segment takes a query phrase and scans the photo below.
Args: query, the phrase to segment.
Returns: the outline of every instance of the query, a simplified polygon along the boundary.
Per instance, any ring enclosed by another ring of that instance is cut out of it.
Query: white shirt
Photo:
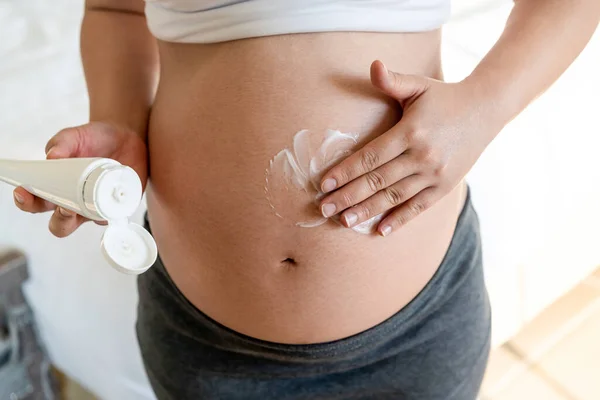
[[[450,18],[450,0],[146,0],[146,16],[149,29],[156,38],[166,41],[189,43],[212,43],[254,37],[284,34],[337,31],[396,32],[417,32],[437,29]]]

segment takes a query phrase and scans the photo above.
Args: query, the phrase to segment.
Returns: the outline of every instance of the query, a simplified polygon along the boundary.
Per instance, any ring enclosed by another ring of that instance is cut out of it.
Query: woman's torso
[[[286,343],[315,343],[346,337],[372,327],[402,309],[432,277],[445,253],[466,194],[462,184],[437,204],[391,236],[364,235],[330,222],[315,228],[298,227],[294,222],[314,205],[299,191],[278,185],[272,190],[286,218],[278,217],[265,196],[265,173],[270,161],[281,149],[291,146],[294,135],[303,128],[318,136],[327,129],[360,133],[359,146],[395,125],[400,114],[396,103],[380,95],[369,83],[369,65],[379,58],[392,70],[441,78],[439,30],[425,33],[400,34],[366,33],[317,33],[273,36],[205,45],[160,42],[161,78],[150,122],[149,138],[150,156],[149,217],[162,259],[173,280],[190,302],[215,320],[236,331],[265,340]]]

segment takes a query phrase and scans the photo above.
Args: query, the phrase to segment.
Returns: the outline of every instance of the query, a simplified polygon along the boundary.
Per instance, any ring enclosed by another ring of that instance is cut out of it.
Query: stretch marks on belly
[[[328,130],[324,132],[315,132],[307,130],[301,130],[295,134],[292,145],[280,151],[270,162],[265,175],[265,194],[270,206],[278,217],[294,221],[297,226],[308,228],[317,227],[327,222],[328,218],[323,217],[319,210],[318,204],[324,194],[320,189],[320,182],[323,175],[331,168],[351,154],[358,143],[359,134],[351,133],[344,133],[337,130]],[[378,223],[382,219],[382,215],[378,215],[352,228],[356,232],[367,234],[374,233]],[[330,219],[341,225],[338,214]]]

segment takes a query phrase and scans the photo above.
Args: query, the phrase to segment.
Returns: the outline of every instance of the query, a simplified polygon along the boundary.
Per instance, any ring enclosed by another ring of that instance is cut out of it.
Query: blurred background
[[[600,400],[600,221],[600,118],[600,35],[597,31],[589,45],[559,81],[512,123],[490,145],[468,177],[482,226],[486,277],[493,305],[494,348],[484,385],[482,399]],[[39,339],[29,351],[40,350],[45,356],[39,359],[42,376],[47,368],[58,372],[61,397],[68,399],[137,400],[153,398],[143,369],[134,333],[135,309],[137,301],[135,278],[114,272],[101,257],[99,246],[103,228],[89,223],[68,239],[56,239],[46,230],[49,215],[31,215],[19,212],[13,203],[12,188],[0,183],[0,304],[10,281],[19,282],[25,278],[15,272],[25,264],[30,274],[23,286],[23,295],[32,312],[30,319],[18,319],[0,306],[0,323],[12,319],[20,327],[36,325],[31,335]],[[0,0],[0,158],[43,159],[45,142],[61,128],[86,122],[88,106],[78,47],[83,4],[81,0]],[[452,20],[444,29],[443,68],[447,81],[458,81],[469,73],[497,39],[513,4],[510,0],[454,0]],[[8,329],[0,328],[0,382],[15,381],[28,374],[9,368]],[[51,382],[40,388],[32,381],[20,394],[0,394],[0,399],[46,399],[42,393],[51,393]],[[144,209],[140,209],[135,218],[140,224]]]

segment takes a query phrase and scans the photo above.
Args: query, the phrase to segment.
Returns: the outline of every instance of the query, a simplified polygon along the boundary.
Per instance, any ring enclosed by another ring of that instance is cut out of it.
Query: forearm
[[[90,121],[108,121],[128,127],[141,135],[145,141],[149,113],[158,80],[159,66],[156,42],[148,30],[143,12],[128,10],[116,10],[88,5],[83,19],[81,31],[81,54],[90,102]]]
[[[491,119],[501,125],[506,124],[516,116],[530,103],[547,89],[568,67],[585,47],[598,25],[600,17],[600,0],[516,0],[505,29],[498,41],[473,72],[464,82],[471,86],[474,93]]]

